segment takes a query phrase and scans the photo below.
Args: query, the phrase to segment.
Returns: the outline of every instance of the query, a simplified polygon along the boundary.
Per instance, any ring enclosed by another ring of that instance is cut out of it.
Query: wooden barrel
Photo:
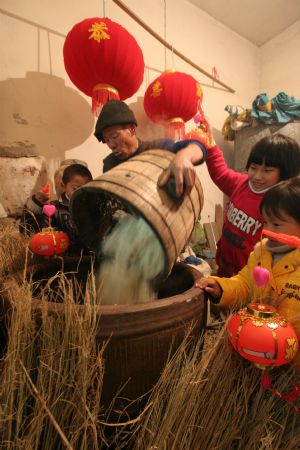
[[[80,188],[73,195],[71,199],[71,212],[82,239],[89,247],[95,250],[99,244],[101,236],[101,222],[103,218],[101,204],[107,201],[108,196],[119,200],[132,211],[145,218],[157,235],[161,242],[165,253],[165,274],[169,273],[175,262],[191,235],[195,223],[198,218],[203,205],[203,193],[200,181],[196,176],[196,183],[190,194],[183,198],[176,198],[168,194],[167,189],[157,187],[158,178],[169,165],[175,154],[164,150],[151,150],[140,154],[121,164]]]
[[[102,405],[106,408],[118,393],[120,397],[115,404],[116,409],[122,410],[135,400],[144,395],[151,389],[156,382],[168,359],[176,350],[183,340],[187,330],[191,328],[191,339],[198,339],[206,324],[207,306],[203,291],[193,287],[195,278],[199,276],[199,272],[191,267],[180,263],[174,266],[170,275],[162,284],[159,289],[160,296],[169,295],[170,296],[146,303],[133,305],[95,306],[91,308],[96,316],[97,329],[96,338],[99,349],[107,341],[104,353],[105,369],[101,399]],[[58,259],[49,260],[42,264],[30,267],[27,271],[27,278],[33,279],[35,287],[40,280],[40,292],[36,289],[31,309],[38,314],[46,308],[48,313],[62,319],[71,306],[66,307],[64,303],[41,302],[39,297],[44,295],[43,290],[45,284],[55,283],[55,274],[59,271],[63,271],[65,276],[69,279],[73,278],[82,285],[83,289],[76,292],[84,292],[84,285],[91,268],[91,260],[87,257],[82,260],[72,259],[63,262]],[[6,316],[9,316],[9,299],[13,297],[17,285],[22,282],[24,275],[23,270],[4,280],[2,294],[5,299]],[[145,400],[133,404],[127,411],[133,417],[138,414],[140,408]],[[86,306],[78,304],[72,306],[80,314],[84,314]],[[63,320],[57,320],[57,326],[63,326]],[[56,284],[49,284],[53,291],[57,289]]]

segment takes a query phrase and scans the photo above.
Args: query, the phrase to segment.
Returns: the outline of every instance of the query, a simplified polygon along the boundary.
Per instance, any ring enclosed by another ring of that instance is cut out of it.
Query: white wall
[[[93,135],[94,119],[90,112],[90,99],[76,89],[65,72],[62,53],[65,38],[38,28],[27,21],[32,21],[65,35],[74,24],[88,17],[103,16],[102,2],[95,0],[76,1],[72,0],[1,0],[0,27],[1,50],[0,81],[0,100],[2,104],[0,126],[0,142],[26,141],[35,144],[39,153],[46,156],[51,173],[65,157],[76,157],[87,161],[95,177],[101,173],[101,160],[107,153],[106,146],[99,144]],[[167,0],[166,39],[177,49],[211,74],[212,67],[216,66],[222,81],[236,90],[234,94],[212,85],[211,81],[168,51],[167,56],[167,69],[174,65],[175,69],[189,73],[201,82],[204,94],[203,108],[214,129],[220,130],[227,115],[223,108],[228,104],[249,106],[259,90],[260,65],[258,48],[221,24],[185,0]],[[153,38],[111,1],[105,1],[106,16],[119,23],[134,35],[142,49],[147,66],[163,71],[165,67],[165,48]],[[163,37],[164,33],[164,0],[125,0],[126,5]],[[146,88],[146,81],[151,82],[160,73],[146,68],[146,77],[137,94],[126,101],[137,111],[141,138],[150,137],[148,131],[157,131],[155,127],[146,128],[147,120],[142,109],[142,98]],[[222,193],[212,184],[205,167],[201,165],[199,172],[205,192],[205,204],[202,216],[206,221],[208,213],[213,220],[215,203],[222,203]],[[220,133],[216,133],[221,145],[225,147],[229,156],[233,149],[219,139]],[[15,14],[21,18],[12,18],[6,13]],[[188,131],[194,123],[188,123]]]
[[[290,95],[300,100],[300,78],[299,59],[300,37],[300,21],[298,21],[260,48],[261,69],[260,92],[266,92],[271,98],[283,91]]]

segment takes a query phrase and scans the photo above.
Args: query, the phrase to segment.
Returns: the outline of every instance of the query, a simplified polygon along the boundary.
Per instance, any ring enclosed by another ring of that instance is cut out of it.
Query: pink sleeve
[[[220,190],[228,196],[230,196],[237,186],[243,182],[247,176],[246,174],[242,174],[231,169],[227,165],[224,159],[223,151],[216,145],[208,150],[206,162],[207,166],[210,176],[214,183],[218,186]]]

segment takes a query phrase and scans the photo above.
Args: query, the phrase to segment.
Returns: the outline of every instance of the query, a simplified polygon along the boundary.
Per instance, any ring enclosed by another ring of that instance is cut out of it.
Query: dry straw
[[[2,224],[0,219],[0,282],[1,284],[1,279],[12,273],[23,270],[26,264],[26,266],[42,261],[41,257],[32,253],[28,249],[29,238],[19,233],[15,224]]]
[[[51,449],[70,448],[87,450],[100,448],[106,440],[100,422],[106,417],[100,409],[103,374],[102,348],[97,348],[96,341],[97,321],[91,299],[94,286],[88,286],[85,297],[86,307],[80,314],[74,304],[77,298],[72,295],[73,287],[63,274],[59,274],[61,288],[65,293],[64,314],[49,312],[46,300],[42,300],[38,313],[32,309],[32,283],[26,281],[12,293],[9,300],[12,306],[10,324],[8,332],[9,337],[6,353],[1,363],[0,384],[0,429],[1,445],[8,449],[20,448],[29,449]]]
[[[226,326],[218,333],[215,342],[211,341],[205,353],[201,356],[201,345],[197,345],[192,352],[187,352],[185,342],[166,367],[150,398],[152,407],[133,431],[134,440],[133,445],[135,449],[196,449],[266,449],[298,449],[300,440],[300,419],[285,402],[272,394],[267,393],[260,387],[261,371],[242,359],[232,349],[227,341]],[[300,381],[299,376],[289,366],[273,370],[273,377],[279,390],[285,391],[291,388],[292,384]]]
[[[23,269],[26,256],[26,248],[27,240],[20,236],[15,226],[11,225],[7,226],[0,225],[0,279],[10,273]]]

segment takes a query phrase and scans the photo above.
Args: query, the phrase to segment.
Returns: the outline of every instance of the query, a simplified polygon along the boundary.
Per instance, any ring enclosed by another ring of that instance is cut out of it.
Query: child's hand
[[[204,278],[201,278],[196,281],[194,286],[202,289],[206,292],[213,297],[217,299],[221,297],[222,293],[222,290],[220,286],[216,280],[212,278],[208,278],[202,277]]]
[[[45,192],[42,190],[41,190],[34,194],[35,199],[42,204],[43,204],[47,203],[50,199],[50,194],[49,192]]]

